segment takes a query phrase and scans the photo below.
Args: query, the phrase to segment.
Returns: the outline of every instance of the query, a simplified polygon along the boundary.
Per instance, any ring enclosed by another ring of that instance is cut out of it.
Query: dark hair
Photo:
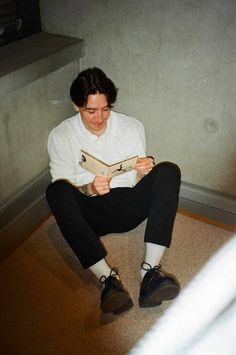
[[[101,69],[95,67],[93,68],[89,68],[81,72],[77,77],[72,83],[70,90],[70,95],[73,103],[79,107],[83,107],[87,104],[88,96],[92,94],[104,94],[107,99],[108,105],[110,108],[115,101],[116,101],[118,88],[116,88],[114,84],[106,75]]]

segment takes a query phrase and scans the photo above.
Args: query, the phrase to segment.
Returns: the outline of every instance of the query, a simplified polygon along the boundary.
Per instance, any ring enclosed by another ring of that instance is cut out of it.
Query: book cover
[[[82,158],[80,164],[83,168],[87,170],[96,176],[108,176],[112,178],[119,175],[134,169],[135,166],[137,161],[138,156],[134,156],[125,160],[121,161],[118,162],[114,164],[110,164],[110,165],[98,159],[84,150],[81,150]]]

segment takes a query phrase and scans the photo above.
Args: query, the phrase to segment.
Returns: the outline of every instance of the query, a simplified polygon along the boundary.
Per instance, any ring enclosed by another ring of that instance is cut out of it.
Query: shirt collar
[[[99,136],[99,137],[92,133],[84,126],[80,113],[77,113],[76,115],[78,118],[78,122],[79,126],[82,131],[88,138],[93,140],[94,141],[101,138],[102,137],[106,136],[111,132],[112,126],[112,112],[111,110],[109,118],[107,122],[107,126],[105,131],[103,132],[101,136]]]

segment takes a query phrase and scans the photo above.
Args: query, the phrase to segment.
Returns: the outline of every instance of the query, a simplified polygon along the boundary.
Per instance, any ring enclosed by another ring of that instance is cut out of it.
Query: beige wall
[[[236,102],[235,97],[236,59],[236,2],[232,0],[201,0],[197,1],[193,0],[149,0],[145,1],[135,0],[105,0],[95,1],[89,0],[51,1],[41,0],[42,21],[44,30],[54,33],[70,35],[85,39],[86,47],[86,55],[83,60],[83,67],[98,66],[105,70],[120,89],[116,109],[136,117],[142,121],[146,128],[149,154],[156,155],[157,160],[173,160],[181,166],[184,181],[208,188],[232,196],[236,196]]]

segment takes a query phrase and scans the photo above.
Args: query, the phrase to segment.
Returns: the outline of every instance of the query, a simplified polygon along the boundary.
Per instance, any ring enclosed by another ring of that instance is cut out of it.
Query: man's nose
[[[96,118],[97,122],[102,122],[103,120],[103,112],[101,110],[97,110],[97,113]]]

